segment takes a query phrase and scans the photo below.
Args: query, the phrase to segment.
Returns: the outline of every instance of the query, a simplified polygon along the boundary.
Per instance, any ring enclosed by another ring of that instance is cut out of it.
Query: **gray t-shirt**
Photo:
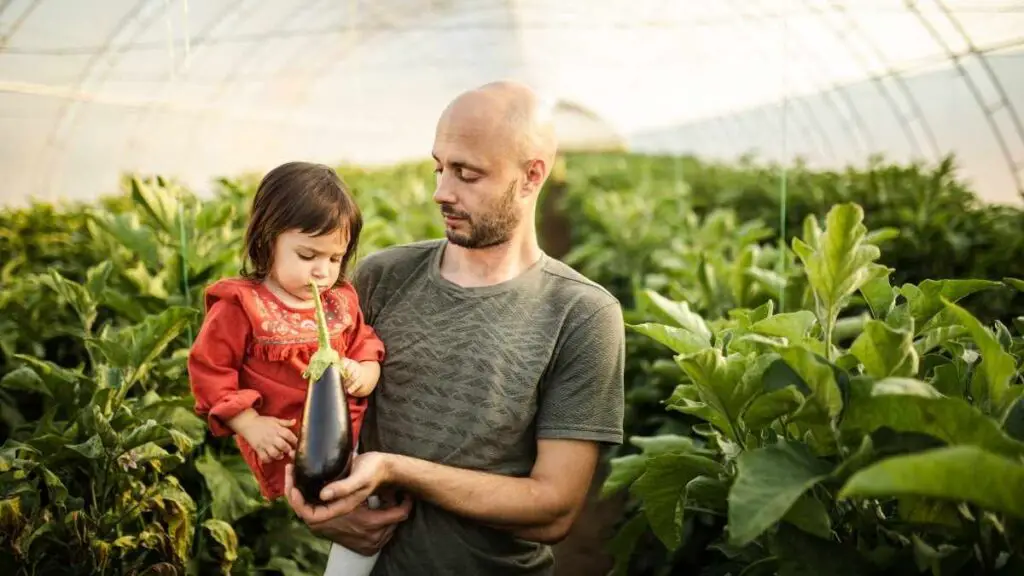
[[[438,270],[446,240],[430,240],[381,250],[362,259],[353,279],[367,323],[374,327],[387,348],[379,382],[361,432],[360,451],[381,451],[406,455],[447,465],[514,476],[528,476],[533,465],[538,438],[572,438],[617,444],[622,442],[624,402],[624,326],[620,304],[606,290],[559,261],[546,256],[519,277],[495,286],[462,288],[442,278]],[[553,575],[551,546],[521,540],[502,530],[488,527],[417,499],[409,519],[400,524],[376,564],[373,576],[404,576],[413,574],[498,575]]]

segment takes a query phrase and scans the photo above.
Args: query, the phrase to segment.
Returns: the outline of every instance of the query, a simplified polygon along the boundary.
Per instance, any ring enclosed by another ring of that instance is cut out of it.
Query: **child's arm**
[[[349,358],[344,358],[343,361],[346,369],[353,376],[345,388],[349,394],[359,397],[366,397],[373,391],[379,379],[380,373],[380,363],[374,360],[357,361]]]
[[[219,301],[211,307],[190,352],[188,364],[191,386],[196,402],[196,412],[206,417],[212,432],[218,436],[237,434],[245,439],[259,455],[263,462],[278,460],[287,454],[292,455],[298,440],[289,428],[294,425],[294,421],[259,415],[258,411],[262,404],[262,395],[257,391],[239,385],[239,374],[249,338],[249,322],[242,309],[229,301]]]
[[[262,403],[262,395],[255,390],[239,387],[239,375],[249,337],[249,322],[241,307],[229,301],[218,301],[211,306],[189,353],[188,366],[191,390],[195,399],[195,412],[206,418],[211,432],[216,436],[231,436],[235,431],[229,424],[240,414],[248,410],[256,411]]]
[[[349,312],[354,321],[354,325],[349,333],[343,360],[346,368],[353,376],[352,380],[347,387],[347,391],[354,396],[361,397],[369,396],[378,383],[381,368],[380,363],[384,357],[384,345],[371,326],[366,322],[356,294],[350,283],[342,289],[348,292],[347,302],[349,307]]]

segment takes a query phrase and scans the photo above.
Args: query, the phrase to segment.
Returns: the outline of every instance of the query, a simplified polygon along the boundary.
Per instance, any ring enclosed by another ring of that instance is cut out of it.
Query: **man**
[[[564,538],[583,505],[603,443],[621,443],[623,410],[624,326],[620,305],[606,290],[541,251],[535,229],[536,200],[555,160],[556,144],[551,120],[528,87],[501,81],[459,95],[443,113],[437,126],[433,151],[437,175],[436,199],[446,222],[446,238],[385,249],[363,259],[354,280],[366,318],[384,342],[387,352],[350,477],[324,488],[328,506],[311,508],[289,484],[287,497],[295,510],[312,528],[333,541],[366,555],[382,550],[372,574],[545,575],[553,574],[552,544]],[[394,506],[372,511],[363,504],[370,494],[391,489],[410,496]]]

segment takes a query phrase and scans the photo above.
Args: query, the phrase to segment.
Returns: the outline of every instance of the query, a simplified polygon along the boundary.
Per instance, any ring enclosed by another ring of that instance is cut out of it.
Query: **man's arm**
[[[555,542],[565,537],[584,503],[598,459],[598,445],[587,440],[538,440],[537,459],[529,477],[519,478],[456,468],[401,456],[392,456],[390,476],[395,485],[404,487],[418,497],[454,513],[513,533],[527,539],[546,542]]]

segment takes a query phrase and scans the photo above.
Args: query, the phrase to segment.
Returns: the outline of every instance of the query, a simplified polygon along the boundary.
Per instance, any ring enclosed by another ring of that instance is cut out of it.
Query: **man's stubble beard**
[[[484,214],[476,216],[469,216],[468,222],[470,230],[467,234],[461,233],[451,230],[446,230],[446,237],[452,244],[469,249],[484,249],[505,243],[510,239],[512,232],[518,225],[521,219],[515,207],[515,198],[518,187],[518,179],[514,179],[496,204]],[[464,214],[457,214],[447,205],[442,205],[442,214],[454,214],[458,216],[467,216]]]

